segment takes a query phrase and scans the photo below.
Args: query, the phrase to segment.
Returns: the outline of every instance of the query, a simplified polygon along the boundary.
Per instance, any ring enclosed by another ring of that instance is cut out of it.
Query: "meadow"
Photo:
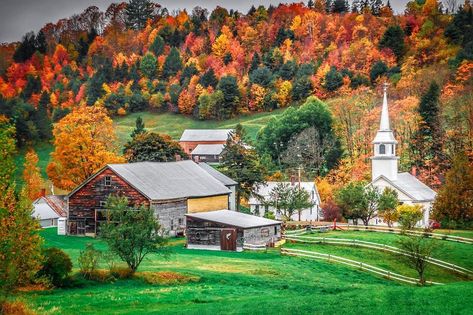
[[[155,255],[149,256],[139,269],[138,275],[143,272],[171,271],[194,277],[199,280],[185,283],[166,285],[151,285],[139,279],[121,280],[111,283],[96,283],[80,288],[23,293],[20,298],[39,314],[147,314],[208,314],[215,313],[242,314],[261,314],[265,313],[282,314],[369,314],[472,314],[471,303],[464,298],[473,295],[473,284],[448,274],[447,285],[421,287],[393,282],[356,269],[322,261],[280,255],[277,249],[259,253],[246,251],[242,253],[194,250],[184,249],[184,239],[174,239],[170,245],[172,254],[166,258]],[[45,246],[55,246],[63,249],[71,256],[76,272],[78,255],[88,242],[93,242],[98,249],[106,250],[106,244],[96,239],[56,235],[56,229],[47,229],[41,232],[45,238]],[[396,265],[383,254],[372,253],[366,260],[385,262],[390,267],[406,267]],[[452,243],[451,251],[459,251],[458,257],[464,254],[471,258],[471,249],[457,249],[458,243]],[[349,249],[340,249],[340,255],[351,255]],[[452,255],[448,261],[460,264],[460,260]],[[367,232],[353,232],[359,240]],[[378,233],[377,237],[385,238],[385,234]],[[392,241],[387,237],[386,242]]]

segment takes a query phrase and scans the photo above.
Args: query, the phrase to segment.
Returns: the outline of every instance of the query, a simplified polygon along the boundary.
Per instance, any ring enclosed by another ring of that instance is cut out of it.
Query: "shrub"
[[[60,249],[56,248],[48,248],[43,251],[44,260],[42,266],[38,274],[39,277],[44,277],[48,278],[53,285],[58,287],[63,285],[68,275],[72,269],[72,263],[70,258],[65,252]]]
[[[80,272],[87,278],[90,278],[97,269],[100,258],[102,253],[94,247],[93,243],[88,243],[85,250],[81,251],[78,261],[79,261]]]
[[[401,226],[402,230],[409,230],[413,228],[416,224],[416,223],[422,219],[423,215],[422,206],[420,205],[412,205],[404,204],[397,207],[398,217],[398,221]]]
[[[5,301],[7,302],[3,302],[0,306],[0,314],[9,315],[31,315],[35,314],[33,311],[29,310],[25,303],[18,301]]]
[[[137,275],[148,284],[157,285],[165,285],[180,284],[190,282],[197,282],[201,279],[199,277],[195,276],[186,275],[174,272],[167,271],[165,272],[141,272]]]
[[[113,266],[110,270],[110,275],[118,279],[128,279],[132,278],[134,274],[133,270],[127,267],[121,267]]]

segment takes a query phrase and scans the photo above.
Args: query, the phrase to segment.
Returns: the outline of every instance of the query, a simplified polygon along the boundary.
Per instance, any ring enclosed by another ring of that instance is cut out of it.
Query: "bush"
[[[72,269],[72,263],[70,257],[63,251],[57,248],[48,248],[43,251],[44,260],[42,264],[41,270],[37,273],[39,277],[44,277],[48,278],[53,285],[59,287],[64,285],[64,283]]]
[[[18,301],[7,301],[0,304],[0,314],[9,315],[31,315],[35,314],[33,311],[29,310],[25,303]]]
[[[138,277],[143,279],[146,283],[154,285],[167,285],[180,284],[190,282],[197,282],[201,279],[196,276],[191,276],[169,271],[165,272],[139,272]]]
[[[80,272],[87,278],[90,278],[97,269],[100,258],[102,254],[99,250],[95,249],[94,245],[92,243],[88,243],[85,250],[81,251],[78,261],[79,261]]]
[[[398,217],[399,215],[398,222],[403,230],[409,230],[415,227],[416,223],[422,219],[423,217],[422,205],[412,205],[404,204],[397,207]]]
[[[119,267],[113,266],[110,270],[110,275],[118,279],[128,279],[132,278],[134,274],[133,270],[127,267]]]

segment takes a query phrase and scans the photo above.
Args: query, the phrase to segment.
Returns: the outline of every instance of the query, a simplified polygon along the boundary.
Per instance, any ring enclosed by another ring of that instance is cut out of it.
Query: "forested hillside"
[[[170,12],[154,2],[133,0],[128,3],[112,4],[104,13],[96,7],[89,7],[82,13],[45,25],[38,33],[27,33],[21,42],[3,44],[0,48],[0,114],[5,115],[16,128],[17,145],[22,148],[43,141],[53,141],[53,125],[78,107],[98,107],[97,111],[82,110],[77,115],[104,115],[112,118],[142,111],[178,113],[202,120],[224,120],[255,112],[268,111],[303,104],[310,95],[326,102],[333,119],[331,126],[336,134],[331,140],[339,152],[317,174],[342,182],[368,177],[372,138],[378,126],[381,84],[389,81],[390,115],[399,144],[402,169],[409,170],[415,165],[424,181],[435,186],[440,184],[453,156],[461,150],[473,158],[473,25],[472,6],[468,0],[463,5],[451,0],[447,6],[435,0],[418,0],[409,2],[404,13],[395,16],[390,5],[379,0],[346,2],[317,0],[303,4],[251,7],[248,12],[238,12],[219,7],[210,12],[197,6],[191,11]],[[262,133],[256,146],[273,170],[281,168],[281,152],[288,149],[289,141],[279,144],[269,137]],[[54,133],[54,143],[78,141],[73,135],[67,136],[67,123],[84,123],[81,119],[70,119],[61,123]],[[294,130],[279,131],[289,136],[296,136]],[[56,174],[62,170],[51,167],[49,174]],[[112,127],[107,117],[102,128]],[[107,148],[111,145],[108,138],[102,143]],[[292,120],[287,118],[287,128]],[[297,129],[298,134],[306,127]]]

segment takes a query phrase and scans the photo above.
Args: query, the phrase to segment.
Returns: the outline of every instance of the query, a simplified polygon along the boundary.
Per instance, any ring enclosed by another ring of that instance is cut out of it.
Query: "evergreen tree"
[[[376,16],[379,16],[381,11],[381,7],[383,6],[383,1],[381,0],[370,0],[370,5],[371,13]]]
[[[157,62],[156,57],[152,54],[151,53],[147,53],[146,55],[142,57],[140,64],[140,69],[143,74],[148,78],[151,80],[155,78],[156,73],[157,69]]]
[[[354,13],[359,13],[361,10],[361,0],[354,0],[352,1],[352,5],[351,12]]]
[[[218,113],[218,119],[227,119],[233,116],[237,111],[238,106],[240,101],[240,97],[241,97],[237,82],[236,77],[228,75],[221,78],[217,86],[217,90],[220,90],[223,94],[223,103],[219,104]]]
[[[145,27],[148,19],[152,19],[154,16],[154,5],[151,1],[147,0],[130,0],[125,9],[126,20],[126,24],[128,28],[139,30]]]
[[[21,94],[24,99],[27,100],[30,98],[33,93],[38,93],[41,91],[42,87],[41,80],[38,76],[28,75],[27,78],[27,83]]]
[[[35,122],[38,132],[40,139],[44,141],[52,138],[52,123],[50,118],[48,114],[48,109],[50,106],[50,96],[45,90],[41,95],[34,117]]]
[[[346,0],[334,0],[334,1],[332,4],[332,12],[335,13],[345,13],[349,11],[349,8],[347,4]]]
[[[266,67],[261,67],[249,73],[250,82],[254,84],[258,84],[261,86],[265,87],[265,88],[269,86],[272,80],[273,75],[272,74],[271,70],[270,70]]]
[[[249,74],[250,73],[256,69],[258,68],[261,63],[261,60],[259,55],[256,51],[253,55],[249,70]]]
[[[218,80],[213,69],[214,68],[209,68],[202,76],[199,81],[199,82],[203,87],[207,87],[211,86],[214,88],[217,86],[218,82]]]
[[[46,39],[44,32],[41,30],[40,30],[37,35],[35,39],[35,46],[36,50],[42,54],[46,54],[47,50],[47,46]]]
[[[166,58],[163,67],[163,76],[164,78],[168,78],[175,75],[179,71],[182,69],[182,63],[181,58],[179,52],[176,47],[172,47],[172,48],[169,54]]]
[[[379,77],[380,77],[386,74],[387,74],[388,70],[389,70],[387,66],[383,61],[380,60],[378,61],[372,65],[370,72],[370,79],[373,84]]]
[[[294,101],[298,101],[306,99],[312,92],[312,84],[308,76],[303,76],[295,81],[293,86],[292,95]]]
[[[440,189],[433,206],[433,217],[448,227],[471,228],[473,221],[473,164],[469,162],[467,156],[461,151],[454,159],[452,167],[446,174],[446,183]]]
[[[89,105],[93,105],[105,92],[103,89],[103,84],[105,80],[103,72],[99,70],[88,80],[86,93],[87,91],[87,104]]]
[[[164,51],[165,43],[162,37],[158,35],[157,35],[153,41],[153,42],[150,47],[150,49],[154,54],[156,56],[160,56]]]
[[[13,58],[15,62],[24,62],[32,57],[32,56],[36,50],[36,41],[34,32],[29,32],[23,36],[22,40],[20,44],[17,48],[14,53]]]
[[[329,72],[328,71],[325,77],[325,79],[324,88],[331,92],[335,91],[340,88],[343,84],[343,76],[338,72],[336,68],[332,66]]]
[[[263,165],[261,164],[260,159],[257,153],[253,148],[249,147],[245,141],[246,137],[246,134],[242,126],[238,124],[227,140],[222,155],[221,167],[220,170],[226,175],[233,179],[239,184],[236,193],[237,211],[240,211],[240,202],[242,198],[249,199],[250,195],[257,193],[255,190],[258,185],[263,184],[266,171]]]
[[[136,136],[146,132],[145,125],[141,117],[142,116],[138,116],[135,122],[135,128],[130,135],[132,137],[130,138],[135,138]]]
[[[384,49],[382,48],[387,48],[391,49],[396,56],[398,63],[403,56],[405,51],[405,46],[404,39],[405,35],[403,29],[398,25],[390,26],[384,33],[382,38],[379,43],[379,48]]]
[[[313,0],[309,0],[307,4],[307,7],[311,9],[313,9],[315,5]]]

